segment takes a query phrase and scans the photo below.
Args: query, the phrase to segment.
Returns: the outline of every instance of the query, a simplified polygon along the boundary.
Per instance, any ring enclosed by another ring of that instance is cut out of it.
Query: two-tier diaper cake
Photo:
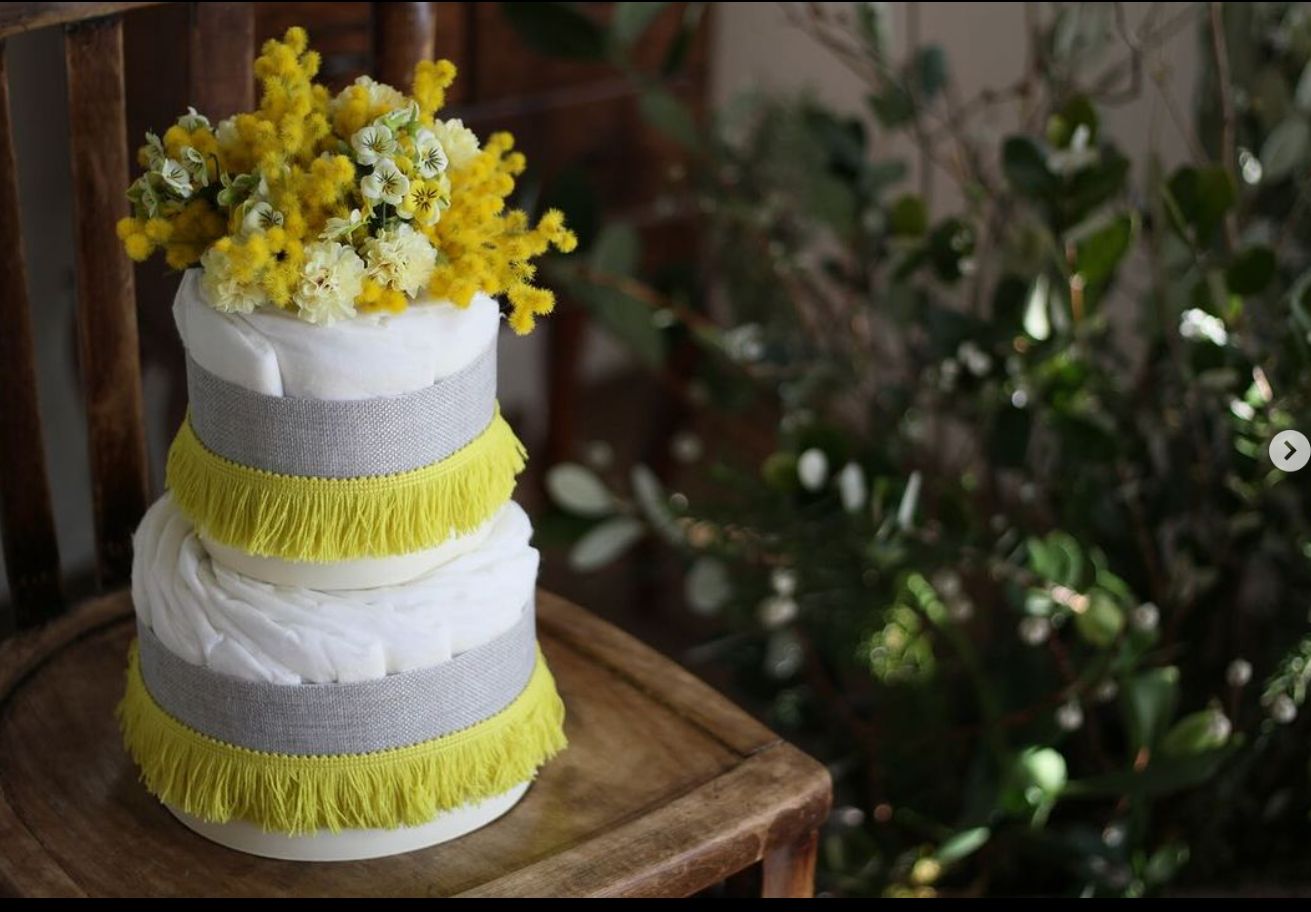
[[[496,398],[497,335],[503,316],[521,334],[554,305],[551,293],[533,285],[533,259],[552,247],[568,252],[576,242],[554,210],[536,221],[504,204],[525,162],[504,133],[482,142],[461,123],[437,116],[455,69],[446,61],[420,63],[410,95],[363,77],[334,96],[312,81],[319,65],[302,29],[266,44],[255,66],[263,87],[259,109],[213,125],[194,109],[141,149],[142,176],[129,189],[133,215],[118,224],[119,235],[134,260],[159,252],[183,273],[173,312],[186,352],[189,411],[169,450],[165,493],[148,511],[136,533],[132,588],[138,626],[119,714],[126,745],[146,785],[183,823],[212,840],[259,855],[318,860],[374,857],[451,840],[497,818],[523,796],[539,767],[564,746],[562,702],[535,640],[534,595],[538,561],[527,516],[510,498],[526,453],[500,414]]]

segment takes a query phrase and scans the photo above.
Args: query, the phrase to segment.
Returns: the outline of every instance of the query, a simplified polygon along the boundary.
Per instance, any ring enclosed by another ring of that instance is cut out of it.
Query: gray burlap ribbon
[[[330,478],[349,478],[406,472],[439,462],[466,446],[486,428],[494,416],[496,389],[496,347],[494,343],[468,366],[422,390],[400,395],[356,400],[321,400],[260,394],[219,378],[188,357],[187,366],[191,424],[198,439],[211,452],[242,465],[278,474]]]
[[[145,686],[157,704],[180,723],[221,742],[258,751],[294,755],[360,754],[412,745],[464,729],[503,710],[523,691],[533,672],[537,658],[533,603],[529,601],[520,620],[507,632],[440,665],[359,683],[282,685],[248,681],[188,663],[170,652],[146,625],[138,624],[140,672]]]

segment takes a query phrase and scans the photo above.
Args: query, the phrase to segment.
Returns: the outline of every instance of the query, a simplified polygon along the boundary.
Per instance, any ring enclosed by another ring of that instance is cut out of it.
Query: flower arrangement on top
[[[146,171],[128,189],[133,214],[118,223],[118,233],[130,258],[142,262],[158,250],[176,270],[201,265],[206,302],[220,311],[246,313],[267,305],[284,309],[311,323],[325,324],[369,312],[401,312],[421,293],[466,308],[477,292],[506,296],[511,327],[522,335],[555,306],[553,292],[533,285],[534,259],[552,247],[567,253],[578,243],[558,210],[549,210],[533,225],[525,211],[507,208],[506,201],[526,163],[507,132],[494,133],[484,145],[460,120],[437,118],[457,69],[447,60],[419,62],[410,95],[363,76],[335,96],[313,80],[321,62],[302,28],[291,28],[282,40],[268,40],[254,66],[263,88],[258,110],[221,121],[216,128],[193,107],[160,137],[148,132],[138,160]]]

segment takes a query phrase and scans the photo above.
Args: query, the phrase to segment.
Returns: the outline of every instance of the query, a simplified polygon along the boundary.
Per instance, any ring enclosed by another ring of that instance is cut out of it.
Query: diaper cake
[[[319,62],[301,29],[266,44],[254,67],[263,87],[259,109],[213,124],[193,108],[160,137],[149,133],[118,233],[132,259],[159,253],[182,274],[173,312],[186,353],[189,412],[168,453],[165,494],[149,509],[136,534],[132,590],[138,625],[119,716],[126,746],[146,787],[184,824],[212,840],[255,854],[307,860],[366,858],[406,851],[457,837],[501,816],[522,797],[539,768],[564,746],[563,705],[535,640],[534,595],[538,560],[527,515],[510,499],[526,453],[496,406],[497,337],[503,319],[521,335],[555,304],[551,292],[533,285],[535,257],[577,243],[555,210],[534,220],[505,204],[525,163],[506,133],[481,141],[458,120],[437,116],[456,70],[447,60],[420,63],[409,95],[364,77],[335,95],[313,82]]]

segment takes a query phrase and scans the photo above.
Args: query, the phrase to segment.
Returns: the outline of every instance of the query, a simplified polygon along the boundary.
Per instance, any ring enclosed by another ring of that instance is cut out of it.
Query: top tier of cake
[[[216,312],[203,298],[198,271],[185,275],[173,311],[188,355],[189,415],[169,454],[168,484],[180,509],[220,554],[315,564],[396,559],[437,548],[480,527],[509,499],[526,454],[496,409],[495,347],[500,316],[495,300],[480,295],[464,310],[441,302],[417,302],[402,313],[363,316],[320,328],[271,309],[244,314]]]

